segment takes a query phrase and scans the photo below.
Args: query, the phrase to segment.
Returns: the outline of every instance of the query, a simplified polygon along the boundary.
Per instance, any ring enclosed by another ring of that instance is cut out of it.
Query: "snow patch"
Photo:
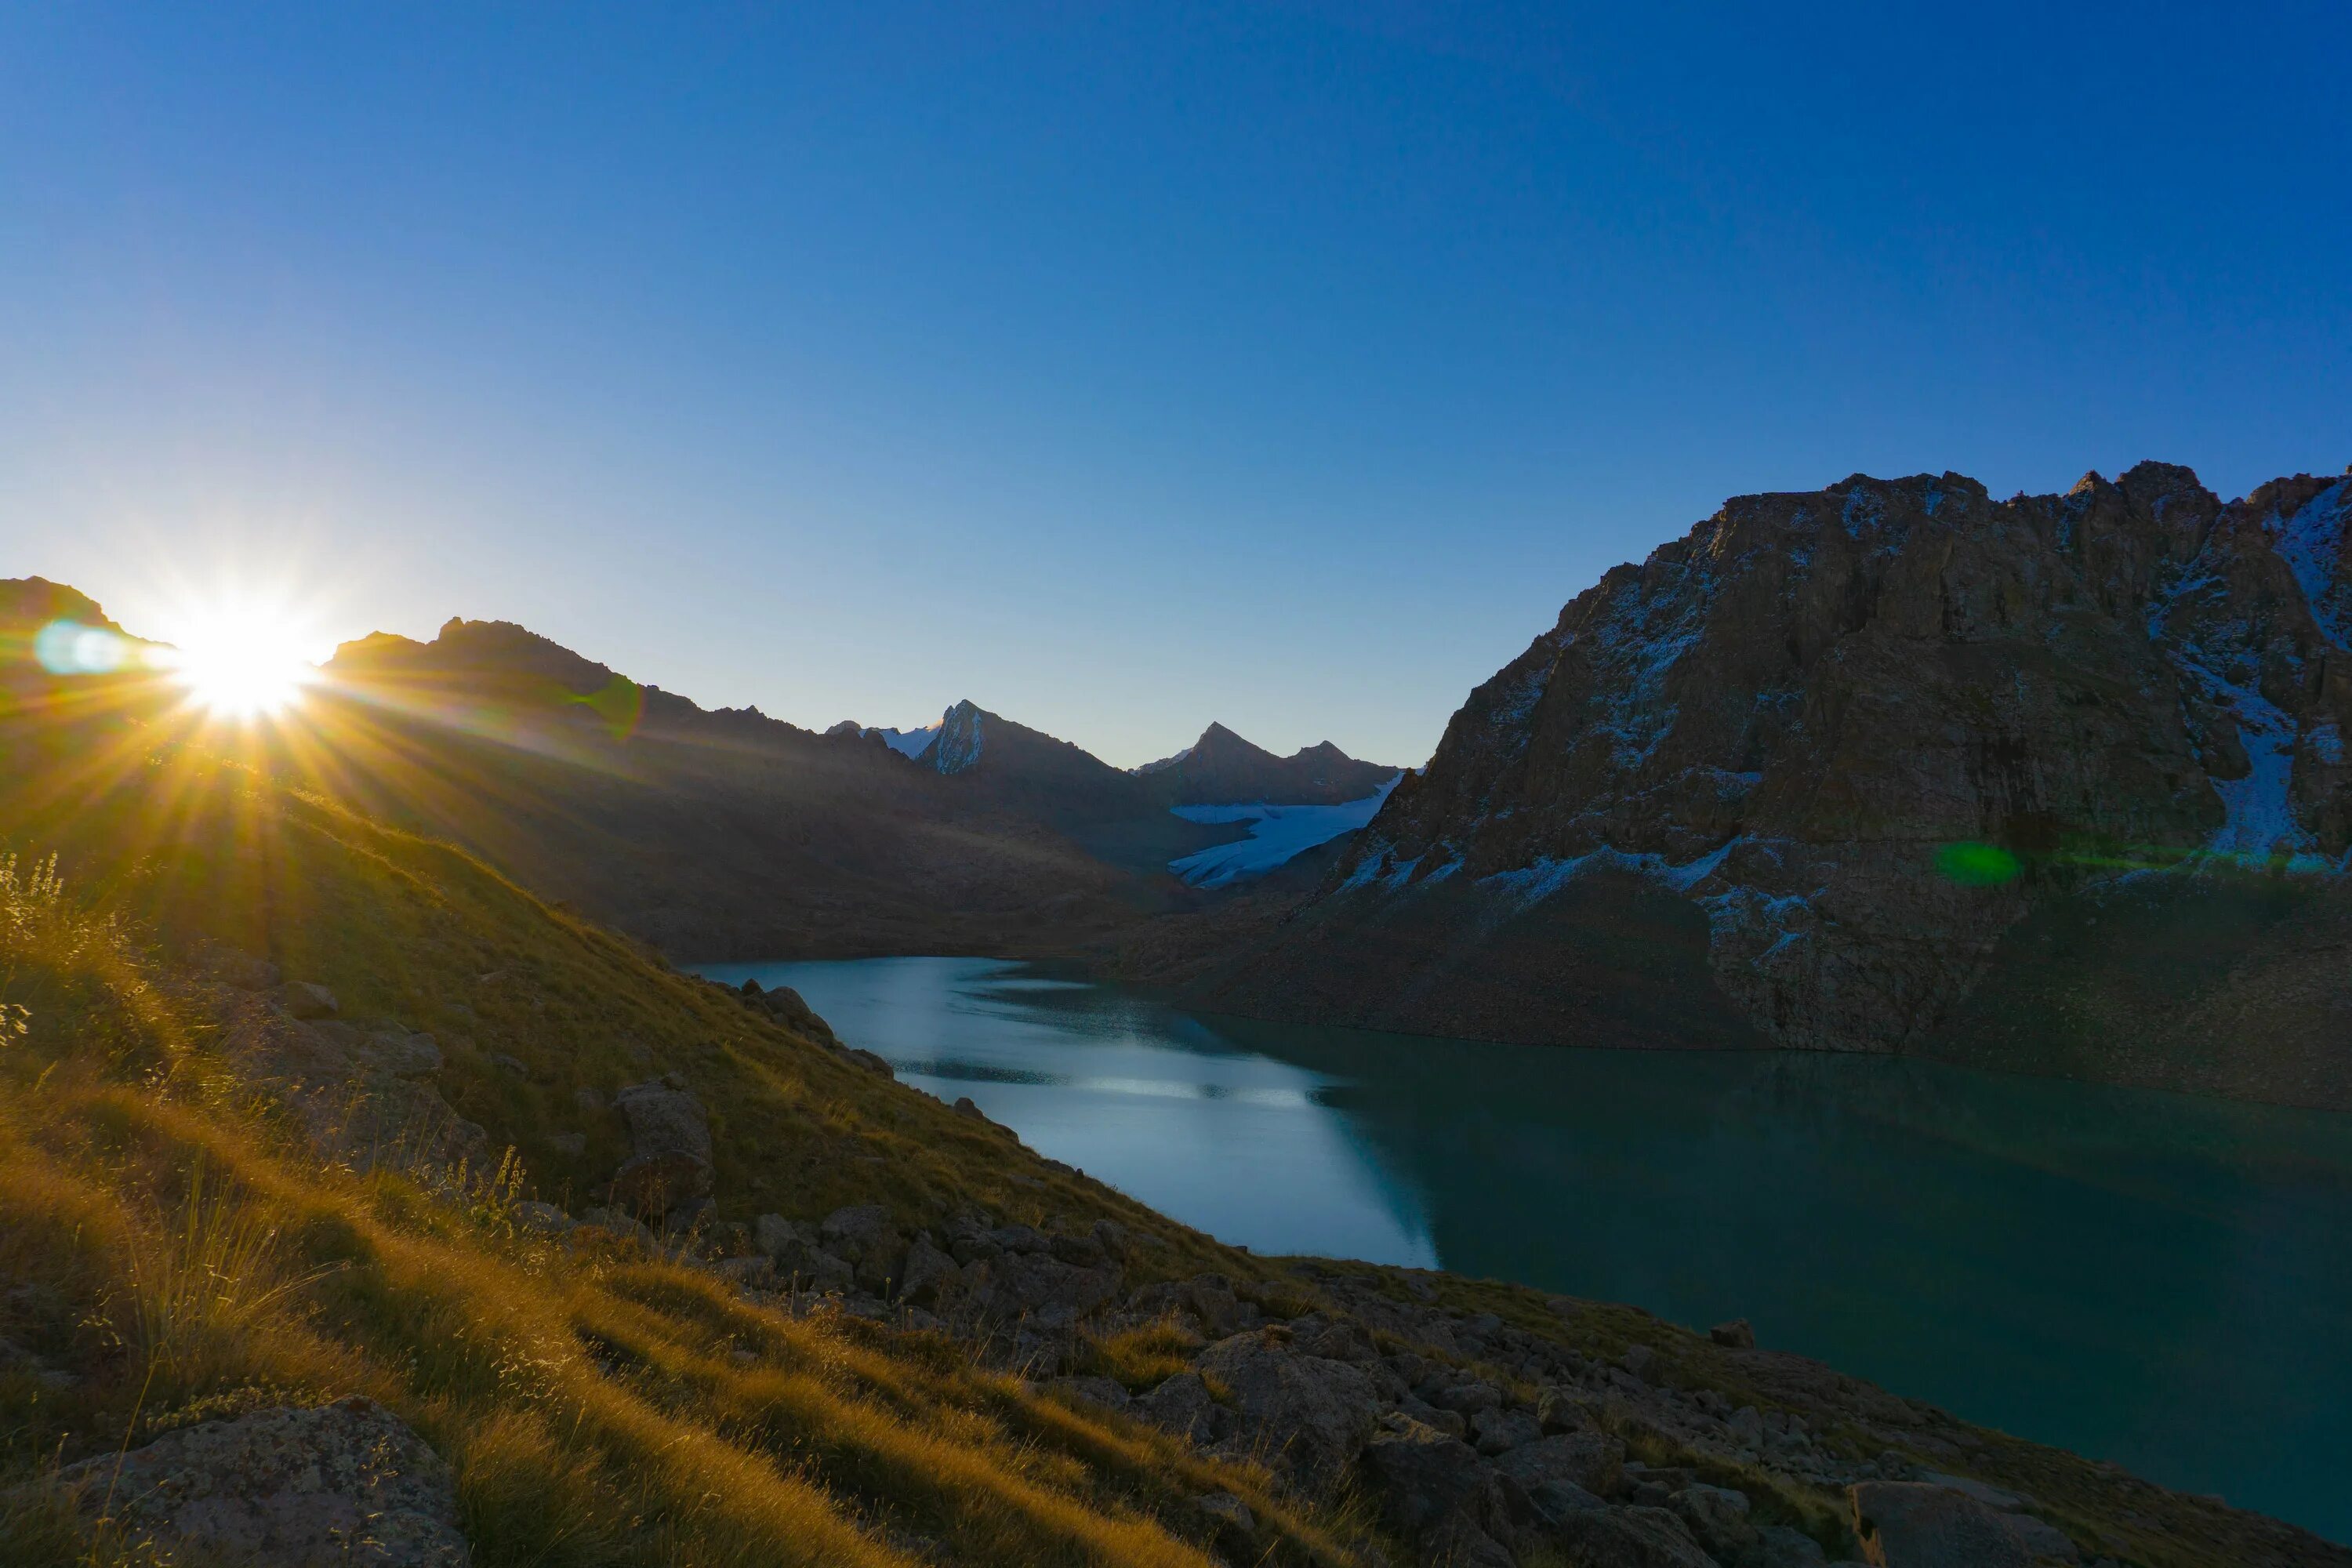
[[[2342,580],[2341,566],[2347,521],[2347,482],[2341,480],[2317,494],[2290,519],[2273,519],[2269,529],[2274,550],[2289,566],[2323,635],[2339,649],[2352,645],[2352,584]]]
[[[1302,853],[1368,825],[1403,775],[1393,775],[1369,796],[1339,805],[1282,805],[1263,803],[1177,806],[1171,813],[1188,821],[1206,825],[1248,822],[1252,833],[1248,838],[1207,848],[1169,862],[1169,869],[1191,887],[1213,888],[1266,874]],[[1354,887],[1366,873],[1361,864],[1348,884]]]
[[[911,760],[920,758],[937,740],[941,727],[936,724],[926,728],[907,730],[881,727],[868,727],[860,732],[867,736],[880,736],[891,750]]]
[[[934,768],[941,774],[955,774],[968,770],[978,763],[982,754],[982,711],[967,700],[949,709],[943,716],[935,745],[931,749]]]
[[[1479,885],[1513,897],[1522,909],[1541,901],[1581,876],[1596,870],[1613,869],[1647,876],[1676,892],[1687,893],[1715,872],[1727,855],[1744,840],[1737,837],[1688,863],[1675,865],[1657,853],[1630,853],[1606,845],[1578,857],[1564,858],[1542,858],[1527,867],[1479,879]]]

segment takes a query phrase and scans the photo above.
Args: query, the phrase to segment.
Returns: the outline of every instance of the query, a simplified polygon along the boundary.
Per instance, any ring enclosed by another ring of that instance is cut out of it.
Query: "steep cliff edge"
[[[2345,479],[2290,478],[2225,505],[2183,468],[2144,463],[2112,483],[2093,474],[2064,495],[1995,500],[1965,477],[1853,478],[1822,491],[1741,497],[1641,564],[1612,569],[1458,710],[1424,775],[1407,778],[1316,893],[1252,953],[1212,966],[1201,988],[1229,1006],[1536,1039],[1880,1050],[1968,1045],[1937,1035],[1992,973],[2049,964],[2003,939],[2059,919],[2087,933],[2102,906],[2128,909],[2158,947],[2212,926],[2204,980],[2167,1009],[2168,1020],[2235,988],[2228,1023],[2268,1055],[2251,1082],[2229,1060],[2231,1040],[2180,1043],[2202,1063],[2137,1064],[2093,1036],[2132,1026],[2126,1005],[2010,1022],[2005,1062],[2323,1103],[2347,1101],[2352,1067],[2338,1045],[2352,967],[2340,962],[2352,800],[2342,735],[2352,716],[2352,588]],[[2129,975],[2152,950],[2089,939],[2074,950],[2093,987]],[[2063,1062],[2042,1063],[2041,1034],[2066,1036]],[[2261,973],[2293,967],[2298,979],[2266,991]]]

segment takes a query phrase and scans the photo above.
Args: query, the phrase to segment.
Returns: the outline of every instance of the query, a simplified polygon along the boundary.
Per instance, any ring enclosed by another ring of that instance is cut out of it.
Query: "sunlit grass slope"
[[[576,1249],[515,1233],[499,1191],[478,1174],[461,1189],[422,1170],[350,1171],[321,1161],[218,1048],[236,999],[182,965],[208,941],[229,942],[338,991],[347,1017],[382,1016],[442,1035],[444,1092],[525,1162],[523,1184],[562,1200],[612,1169],[615,1137],[574,1095],[677,1070],[713,1110],[720,1216],[817,1215],[842,1203],[884,1201],[912,1221],[977,1205],[1011,1219],[1115,1217],[1139,1236],[1139,1273],[1254,1265],[746,1008],[525,894],[461,855],[271,787],[216,755],[171,752],[68,811],[18,801],[7,826],[61,847],[62,889],[21,862],[4,885],[7,1037],[0,1047],[1,1335],[16,1350],[0,1375],[0,1554],[9,1563],[137,1562],[141,1543],[96,1530],[40,1489],[40,1476],[210,1415],[363,1394],[395,1410],[451,1460],[478,1563],[902,1563],[950,1542],[955,1561],[1013,1563],[1204,1563],[1200,1492],[1234,1490],[1277,1533],[1276,1561],[1350,1562],[1328,1524],[1271,1495],[1262,1471],[1205,1462],[1170,1436],[1039,1396],[946,1338],[898,1333],[826,1313],[797,1318],[744,1301],[704,1271],[632,1250]],[[568,1128],[588,1134],[587,1152],[565,1160],[547,1142]]]

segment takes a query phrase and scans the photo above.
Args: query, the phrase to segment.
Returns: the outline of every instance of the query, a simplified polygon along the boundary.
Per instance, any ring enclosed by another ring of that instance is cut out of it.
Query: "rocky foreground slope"
[[[1963,476],[1849,479],[1822,491],[1741,497],[1640,565],[1614,568],[1461,707],[1424,774],[1408,777],[1306,906],[1195,980],[1198,994],[1240,1010],[1533,1040],[1920,1050],[2315,1104],[2352,1105],[2352,934],[2344,877],[2352,846],[2352,543],[2347,479],[2296,476],[2225,505],[2184,468],[2146,463],[2112,482],[2091,475],[2065,495],[1995,499]]]

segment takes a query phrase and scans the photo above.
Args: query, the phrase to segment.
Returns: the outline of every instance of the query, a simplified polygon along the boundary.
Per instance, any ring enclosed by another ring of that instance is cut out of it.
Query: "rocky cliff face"
[[[1850,480],[1817,492],[1741,497],[1643,563],[1613,569],[1462,706],[1423,777],[1407,777],[1286,939],[1332,947],[1336,933],[1425,926],[1423,987],[1475,984],[1483,940],[1547,904],[1605,905],[1625,888],[1682,900],[1729,1016],[1787,1046],[1886,1050],[1922,1039],[1980,979],[2004,936],[2041,903],[2133,879],[2265,876],[2334,886],[2347,868],[2352,807],[2343,735],[2352,721],[2352,591],[2346,480],[2296,476],[2225,506],[2186,468],[2146,463],[2113,482],[2091,475],[2066,494],[1997,500],[1960,475]]]

